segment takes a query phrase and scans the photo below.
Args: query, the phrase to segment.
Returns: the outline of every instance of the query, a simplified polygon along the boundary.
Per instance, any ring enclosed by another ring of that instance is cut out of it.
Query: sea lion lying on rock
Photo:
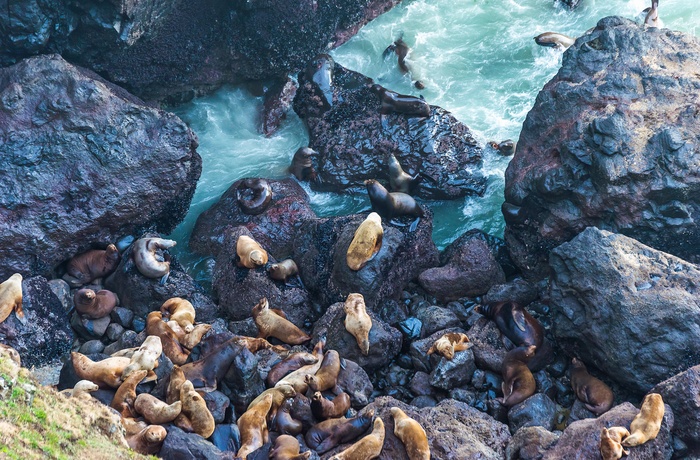
[[[108,275],[114,271],[119,263],[120,257],[118,249],[114,244],[109,244],[105,250],[90,250],[73,257],[68,263],[66,267],[67,272],[62,278],[73,287],[78,287]]]
[[[158,250],[162,251],[174,247],[177,243],[176,241],[159,238],[141,238],[134,243],[132,252],[135,265],[139,272],[147,278],[161,278],[160,284],[165,285],[170,272],[170,263],[168,255],[159,255]]]
[[[22,275],[16,273],[2,283],[0,285],[0,323],[6,320],[13,310],[15,312],[17,319],[24,323],[26,322],[22,306],[23,295],[22,292]]]

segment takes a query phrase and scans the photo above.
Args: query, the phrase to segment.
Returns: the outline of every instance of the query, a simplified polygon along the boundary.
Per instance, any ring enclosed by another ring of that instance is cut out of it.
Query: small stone
[[[400,322],[397,327],[402,333],[405,339],[410,342],[419,338],[421,333],[422,326],[422,322],[418,319],[414,317],[410,317]]]
[[[125,328],[131,327],[134,315],[132,311],[126,308],[120,307],[115,307],[110,314],[111,320]]]
[[[135,317],[132,322],[132,327],[134,331],[138,333],[144,330],[146,325],[146,323],[144,319],[140,317]]]
[[[576,421],[585,419],[590,418],[596,418],[596,415],[585,407],[584,403],[577,399],[576,399],[570,411],[570,415],[567,424],[568,425]]]
[[[102,318],[96,319],[81,318],[75,311],[71,317],[71,325],[78,335],[86,339],[93,339],[100,338],[105,335],[106,330],[110,323],[110,317],[106,316]]]
[[[80,347],[79,352],[85,355],[96,353],[101,353],[105,349],[105,345],[99,340],[91,340],[86,342]]]
[[[107,327],[106,334],[107,338],[111,341],[115,341],[120,338],[124,331],[124,327],[116,323],[112,323]]]
[[[430,407],[434,407],[438,404],[436,400],[430,396],[425,395],[421,395],[411,400],[410,405],[420,408]]]
[[[430,375],[426,373],[421,371],[417,371],[414,375],[410,382],[409,388],[415,396],[423,396],[432,394],[434,391],[430,384]]]

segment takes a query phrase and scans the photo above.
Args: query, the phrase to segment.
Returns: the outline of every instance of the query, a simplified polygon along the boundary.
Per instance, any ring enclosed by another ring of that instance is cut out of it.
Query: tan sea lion
[[[194,389],[191,381],[187,380],[180,386],[180,400],[182,403],[181,408],[182,412],[190,421],[192,426],[193,432],[205,438],[209,438],[215,430],[215,421],[204,400]]]
[[[74,304],[76,311],[86,317],[92,319],[97,319],[102,318],[110,314],[113,309],[118,305],[118,299],[115,293],[104,289],[97,292],[91,289],[82,288],[74,293]]]
[[[426,354],[430,355],[436,352],[447,359],[452,360],[456,351],[463,351],[471,348],[473,344],[469,343],[469,340],[466,334],[452,332],[454,333],[447,333],[434,342]]]
[[[177,243],[176,241],[159,238],[141,238],[136,241],[133,246],[133,256],[136,267],[141,274],[148,278],[161,278],[160,284],[165,285],[170,272],[170,261],[167,255],[162,256],[156,251],[165,250],[174,247]]]
[[[371,460],[377,458],[380,454],[384,445],[385,433],[385,429],[384,424],[381,418],[377,417],[374,422],[373,431],[368,435],[364,437],[345,450],[329,458],[329,460]]]
[[[359,226],[356,230],[347,251],[346,260],[348,267],[352,270],[357,271],[363,268],[368,261],[372,260],[382,247],[383,231],[381,217],[376,212],[372,212],[368,216]]]
[[[131,357],[130,363],[125,369],[122,375],[122,378],[126,378],[134,371],[142,369],[148,371],[155,369],[158,364],[158,360],[162,353],[162,346],[160,338],[157,336],[147,336],[142,344],[134,353]]]
[[[266,179],[258,178],[251,178],[247,179],[243,179],[239,184],[236,191],[237,201],[241,209],[245,214],[252,215],[258,215],[265,211],[271,202],[273,195],[272,189],[269,183]]]
[[[271,278],[278,281],[286,282],[292,277],[298,275],[298,268],[295,262],[291,259],[286,259],[282,261],[271,265],[268,267],[268,272]]]
[[[162,349],[165,354],[174,364],[181,365],[185,363],[189,356],[190,352],[182,347],[175,334],[163,320],[160,312],[154,311],[147,316],[146,325],[146,331],[147,335],[157,336],[161,339]]]
[[[59,392],[67,397],[82,397],[86,395],[91,398],[90,393],[98,390],[99,386],[91,381],[87,380],[81,380],[76,383],[72,389],[66,389]]]
[[[350,396],[346,393],[342,392],[336,396],[332,401],[330,401],[324,397],[321,392],[317,391],[312,397],[311,402],[311,410],[315,418],[322,421],[331,418],[338,418],[344,416],[350,408],[351,404]]]
[[[317,174],[313,162],[313,158],[318,156],[318,152],[308,147],[302,147],[297,150],[294,155],[289,170],[299,181],[315,181],[317,178]]]
[[[369,353],[369,336],[372,326],[372,321],[366,310],[366,306],[362,294],[356,293],[352,293],[348,295],[344,304],[344,310],[346,314],[344,321],[345,328],[350,334],[354,336],[359,347],[363,355],[367,356]]]
[[[297,394],[293,386],[284,384],[277,387],[267,389],[255,398],[249,405],[247,409],[248,410],[252,409],[257,404],[261,402],[268,394],[272,396],[272,402],[268,414],[269,415],[268,419],[271,420],[275,417],[278,410],[288,398],[292,398]]]
[[[656,393],[651,393],[646,395],[643,401],[639,412],[632,421],[630,427],[630,435],[621,442],[622,446],[631,447],[641,445],[656,438],[661,427],[665,411],[664,403],[661,395]]]
[[[394,433],[403,443],[410,460],[430,460],[430,450],[426,432],[420,424],[415,420],[407,416],[404,411],[397,407],[391,407],[390,411],[394,421]]]
[[[238,266],[253,269],[266,265],[268,261],[268,254],[254,239],[245,235],[241,235],[238,239],[236,248],[238,257],[239,257]]]
[[[292,400],[287,398],[279,408],[273,419],[272,426],[274,426],[274,431],[283,434],[295,436],[301,433],[303,425],[301,421],[296,420],[290,415],[291,410]]]
[[[553,32],[545,32],[533,38],[538,45],[546,47],[553,47],[559,49],[565,50],[574,44],[575,40],[574,38],[559,33]]]
[[[312,338],[302,331],[295,325],[269,308],[269,303],[266,298],[262,298],[258,304],[252,310],[252,316],[259,330],[258,337],[263,338],[274,337],[285,343],[292,345],[298,345],[308,341]]]
[[[122,383],[122,374],[124,370],[130,363],[130,359],[123,357],[112,357],[101,361],[95,362],[91,360],[86,356],[77,352],[71,352],[71,360],[77,376],[81,379],[89,380],[100,386],[100,388],[119,388]]]
[[[307,352],[298,352],[290,355],[272,367],[269,372],[266,379],[266,383],[268,387],[274,387],[278,381],[291,372],[295,371],[304,366],[317,363],[318,359],[315,356]]]
[[[613,427],[609,429],[602,427],[600,445],[600,453],[603,460],[618,460],[624,455],[629,455],[629,451],[623,449],[620,441],[630,435],[629,431],[623,427]]]
[[[262,338],[255,338],[243,336],[235,336],[235,342],[247,348],[250,352],[254,354],[260,350],[265,349],[269,349],[279,354],[284,355],[288,354],[289,350],[283,346],[279,345],[273,345],[269,343],[266,339]]]
[[[612,390],[603,382],[589,374],[584,363],[576,358],[572,358],[571,384],[572,388],[580,401],[584,403],[585,407],[594,413],[598,416],[606,412],[612,407],[614,398]]]
[[[516,348],[507,353],[501,368],[503,381],[502,385],[503,399],[503,405],[510,407],[523,401],[533,395],[536,390],[536,381],[526,363],[534,356],[536,347],[534,346]]]
[[[164,440],[167,435],[167,431],[161,425],[151,425],[136,434],[126,437],[129,447],[135,451],[145,455],[156,455],[160,450]]]
[[[305,380],[308,386],[314,391],[320,391],[322,392],[336,388],[338,375],[340,371],[341,366],[339,353],[334,350],[328,350],[325,354],[319,370],[313,375],[306,375]]]
[[[141,393],[136,398],[134,404],[134,408],[137,413],[143,416],[146,421],[150,424],[154,424],[158,425],[170,422],[174,420],[181,413],[182,405],[181,401],[177,401],[169,405],[163,402],[157,398],[147,393]]]
[[[429,117],[431,112],[430,105],[422,98],[398,93],[387,89],[375,83],[371,88],[379,97],[381,105],[380,110],[380,114],[385,114],[396,113],[410,116]]]
[[[179,297],[173,297],[164,302],[160,309],[163,318],[177,322],[183,330],[187,333],[191,332],[194,328],[195,316],[195,310],[192,304],[188,301]]]
[[[413,183],[418,180],[418,175],[412,176],[406,173],[396,157],[392,152],[387,155],[387,161],[389,169],[389,181],[392,191],[395,192],[409,193]]]
[[[300,454],[300,445],[296,438],[289,435],[285,434],[278,436],[273,447],[269,453],[269,460],[305,460],[311,457],[311,451],[304,452],[303,454]]]
[[[135,417],[136,415],[133,409],[136,398],[136,387],[147,375],[149,371],[143,370],[137,370],[132,372],[130,376],[125,378],[123,382],[117,390],[110,405],[110,406],[118,411],[122,417]]]
[[[91,282],[99,278],[105,277],[115,270],[119,263],[120,257],[119,252],[114,244],[109,244],[105,250],[90,250],[73,257],[68,263],[66,267],[67,272],[62,278],[73,287],[77,287]]]
[[[172,370],[170,376],[166,393],[165,400],[167,404],[171,404],[175,402],[180,400],[180,390],[183,383],[187,380],[182,369],[178,365],[174,365]]]
[[[212,326],[209,324],[199,324],[194,326],[193,330],[185,335],[184,339],[181,342],[182,346],[190,350],[199,344],[204,336],[211,330]]]
[[[240,434],[241,446],[236,456],[246,460],[249,454],[263,446],[269,439],[269,432],[266,419],[272,404],[273,394],[268,394],[254,406],[239,417],[237,424]]]
[[[647,14],[645,18],[644,23],[647,27],[660,27],[660,22],[658,14],[658,0],[652,0],[652,5]]]
[[[325,339],[320,339],[315,346],[312,354],[317,358],[317,362],[309,365],[303,366],[287,375],[276,383],[275,387],[287,384],[292,385],[297,393],[302,394],[306,393],[308,386],[306,382],[306,376],[315,374],[321,366],[323,355],[323,348],[325,345]]]
[[[6,320],[12,311],[15,311],[17,319],[23,323],[27,322],[26,321],[22,307],[23,294],[22,296],[22,281],[23,279],[21,274],[16,273],[2,283],[0,283],[0,323]]]
[[[398,192],[389,193],[384,186],[375,180],[371,179],[365,181],[372,209],[385,218],[389,219],[400,216],[407,216],[422,217],[425,213],[410,195],[404,193]]]

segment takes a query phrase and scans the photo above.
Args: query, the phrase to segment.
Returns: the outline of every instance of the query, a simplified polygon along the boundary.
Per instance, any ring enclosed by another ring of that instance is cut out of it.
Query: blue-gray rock
[[[79,352],[85,355],[95,354],[96,353],[101,353],[105,349],[105,345],[99,340],[89,340],[80,346]]]
[[[337,381],[337,385],[350,396],[352,406],[358,408],[366,406],[369,402],[370,397],[374,389],[371,381],[367,373],[354,361],[346,359],[346,366],[340,370]]]
[[[432,386],[445,390],[461,386],[471,382],[473,374],[476,368],[474,361],[474,355],[471,349],[455,352],[453,359],[449,360],[445,357],[441,357],[439,362],[432,371],[430,375],[430,382]]]
[[[75,310],[71,316],[70,323],[74,331],[82,338],[86,340],[97,339],[103,337],[110,323],[110,317],[108,316],[96,319],[90,319],[85,317],[81,317]]]
[[[440,361],[441,357],[439,354],[435,353],[428,355],[427,353],[434,343],[446,333],[465,333],[464,329],[456,328],[451,328],[436,332],[426,338],[412,342],[410,346],[409,352],[415,369],[423,372],[430,373]]]
[[[417,312],[417,318],[422,322],[421,337],[425,338],[438,331],[450,328],[461,327],[461,322],[455,313],[445,307],[435,306],[430,306]]]
[[[161,449],[158,455],[162,458],[173,459],[223,460],[232,460],[236,457],[233,452],[223,452],[210,442],[198,434],[192,433],[187,433],[174,425],[170,425],[167,429],[168,433],[164,441]]]
[[[471,349],[474,354],[476,364],[480,369],[487,370],[500,374],[502,363],[505,358],[507,351],[502,339],[502,334],[494,322],[481,316],[472,326],[467,333],[470,340],[474,345]]]
[[[129,309],[117,306],[112,311],[110,314],[111,319],[116,323],[124,327],[124,328],[128,328],[131,326],[134,316],[133,312]]]
[[[540,460],[546,450],[556,443],[561,434],[553,433],[540,426],[531,426],[521,428],[514,434],[512,439],[506,449],[506,460]]]
[[[533,426],[541,426],[550,431],[554,428],[557,410],[556,403],[544,394],[538,393],[517,404],[509,409],[508,416],[509,426],[513,434],[522,427]]]

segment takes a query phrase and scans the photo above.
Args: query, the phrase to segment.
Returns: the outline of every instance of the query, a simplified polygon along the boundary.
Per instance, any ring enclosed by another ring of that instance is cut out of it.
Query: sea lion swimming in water
[[[554,32],[545,32],[533,38],[538,45],[546,47],[553,47],[559,49],[566,50],[575,43],[575,39],[566,35]]]
[[[504,156],[510,156],[514,155],[515,151],[515,144],[510,138],[499,143],[492,141],[487,144],[499,153]]]
[[[661,26],[661,22],[658,15],[658,0],[652,0],[652,5],[647,14],[645,18],[644,23],[647,27],[657,27],[657,28]]]
[[[294,155],[288,171],[301,181],[316,181],[317,177],[317,173],[314,166],[313,159],[314,157],[318,157],[319,153],[316,151],[308,147],[302,147],[297,150]]]
[[[270,184],[267,180],[260,178],[243,179],[238,186],[236,191],[237,201],[241,209],[245,214],[252,215],[258,215],[265,211],[271,202],[273,194]]]
[[[398,57],[398,66],[402,74],[412,73],[411,70],[406,62],[406,58],[411,49],[409,47],[403,40],[401,35],[393,44],[388,46],[383,53],[383,58],[387,59],[393,51]],[[426,87],[420,80],[414,81],[414,86],[418,89],[423,89]]]

